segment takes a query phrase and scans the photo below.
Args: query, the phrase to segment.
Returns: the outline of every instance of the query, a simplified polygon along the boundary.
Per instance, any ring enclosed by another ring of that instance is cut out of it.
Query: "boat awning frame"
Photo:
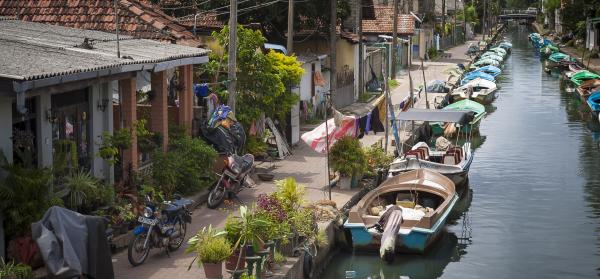
[[[448,111],[425,109],[418,109],[412,108],[406,111],[398,113],[397,118],[396,116],[397,121],[418,121],[441,122],[446,122],[457,123],[463,125],[468,124],[473,118],[473,113],[469,111],[464,110],[456,111]]]

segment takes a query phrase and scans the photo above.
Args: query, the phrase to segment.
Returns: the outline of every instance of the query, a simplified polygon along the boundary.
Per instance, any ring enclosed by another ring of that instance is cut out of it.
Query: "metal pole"
[[[115,20],[116,32],[117,50],[117,57],[120,58],[120,51],[119,32],[119,22],[118,11],[118,7],[117,0],[114,0],[114,10]]]
[[[388,114],[390,113],[388,110],[389,103],[388,100],[390,92],[389,85],[389,71],[386,70],[387,66],[385,67],[384,68],[384,76],[385,80],[384,84],[385,88],[385,95],[384,99],[386,112],[385,115],[385,141],[384,150],[387,155],[388,150],[389,134],[389,125]]]
[[[398,15],[398,0],[394,0],[393,3],[394,7],[394,11],[393,13],[394,17],[393,20],[392,41],[391,54],[392,52],[392,66],[390,72],[391,70],[391,78],[394,79],[396,78],[397,58],[397,39],[398,33],[397,35]]]
[[[230,4],[229,37],[229,43],[228,50],[229,54],[228,65],[228,77],[229,81],[228,86],[228,106],[230,107],[231,111],[235,113],[236,109],[236,78],[237,60],[236,62],[237,54],[237,0],[230,0]]]
[[[324,116],[325,120],[326,136],[326,150],[327,158],[326,162],[327,172],[327,179],[328,195],[330,201],[332,198],[330,174],[330,164],[329,159],[330,161],[329,146],[329,138],[328,117],[328,112],[327,114],[329,107],[329,93],[325,93],[325,109]]]
[[[453,45],[457,46],[457,35],[456,37],[457,23],[456,19],[457,11],[457,0],[455,0],[454,3],[454,23],[452,31],[453,37]]]
[[[294,22],[294,0],[288,0],[289,4],[288,9],[288,27],[287,34],[288,32],[287,43],[287,49],[288,55],[291,55],[293,52],[294,27],[293,29]]]
[[[429,109],[430,107],[428,100],[428,98],[425,74],[424,67],[424,63],[422,58],[421,60],[421,67],[423,76],[424,86],[423,88],[425,97],[426,104],[426,108]]]
[[[486,18],[487,0],[484,0],[484,13],[482,23],[483,38],[484,42],[486,38],[486,26],[487,28],[486,22]]]
[[[335,95],[337,83],[336,58],[337,23],[337,0],[330,0],[330,66],[330,89],[329,100],[326,96],[326,101],[331,104],[331,97]],[[327,176],[328,186],[329,200],[331,200],[331,189],[329,161],[329,140],[327,119],[326,117],[326,136],[327,144],[326,142],[327,154]],[[325,114],[327,118],[327,103],[326,104],[326,110]],[[330,105],[333,107],[333,104]]]
[[[357,30],[359,42],[358,41],[359,51],[359,64],[358,89],[359,87],[358,93],[359,97],[364,91],[364,75],[365,75],[364,47],[362,39],[362,4],[362,0],[357,0]]]

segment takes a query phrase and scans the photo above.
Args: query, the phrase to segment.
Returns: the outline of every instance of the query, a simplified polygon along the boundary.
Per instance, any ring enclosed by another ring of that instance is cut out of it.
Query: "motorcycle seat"
[[[241,172],[245,172],[249,170],[253,165],[254,161],[254,156],[250,154],[247,154],[243,156],[239,156],[234,154],[233,157],[236,164],[241,167]]]

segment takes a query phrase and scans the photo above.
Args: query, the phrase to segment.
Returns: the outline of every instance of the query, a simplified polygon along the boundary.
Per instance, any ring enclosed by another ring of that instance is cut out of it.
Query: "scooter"
[[[213,209],[217,208],[223,201],[226,195],[230,197],[234,197],[245,187],[250,187],[247,185],[246,178],[252,169],[254,162],[254,156],[250,154],[239,156],[234,154],[227,157],[225,161],[225,165],[221,174],[218,174],[219,179],[209,194],[207,202],[207,207]]]

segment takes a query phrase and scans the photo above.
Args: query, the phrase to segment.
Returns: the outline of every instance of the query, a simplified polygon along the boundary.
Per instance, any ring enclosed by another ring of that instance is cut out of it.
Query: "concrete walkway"
[[[307,201],[314,201],[327,199],[326,183],[327,185],[326,160],[325,155],[314,152],[303,141],[293,150],[294,154],[284,160],[273,163],[263,163],[257,167],[269,168],[277,180],[292,176],[300,183],[305,185],[307,190]],[[113,256],[113,265],[116,278],[175,278],[179,279],[194,278],[204,278],[204,273],[196,264],[187,272],[187,267],[193,259],[193,255],[187,255],[183,253],[187,244],[185,243],[180,249],[167,256],[163,250],[157,249],[151,251],[149,256],[144,264],[135,268],[131,267],[127,259],[127,250]],[[193,213],[193,222],[188,227],[186,240],[199,230],[206,226],[223,227],[227,216],[236,211],[239,205],[224,205],[220,209],[214,210],[203,207],[196,209]],[[424,62],[426,80],[440,79],[446,80],[448,75],[442,72],[447,68],[458,63],[464,63],[469,58],[465,55],[469,43],[451,49],[445,52],[452,54],[451,61]],[[275,190],[275,184],[271,182],[257,182],[256,187],[249,189],[245,189],[238,195],[243,204],[251,204],[260,193],[269,193]],[[391,93],[392,103],[397,104],[409,94],[408,76],[404,74],[397,79],[401,84]],[[348,201],[356,191],[348,191],[332,189],[332,199],[340,207]],[[411,73],[415,87],[422,83],[423,78],[420,66],[415,64],[411,69]],[[367,135],[362,139],[363,145],[369,145],[384,137],[384,132],[376,135]],[[416,106],[424,107],[425,105],[422,97]]]

